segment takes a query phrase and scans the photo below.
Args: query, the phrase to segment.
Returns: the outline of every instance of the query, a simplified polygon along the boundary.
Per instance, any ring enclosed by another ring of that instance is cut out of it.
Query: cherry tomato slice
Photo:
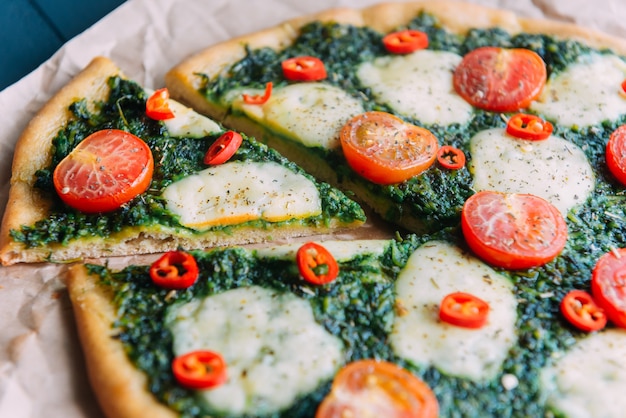
[[[564,248],[567,238],[567,226],[560,211],[547,201],[537,196],[525,194],[508,194],[491,191],[482,191],[472,196],[465,202],[461,216],[461,225],[466,242],[477,256],[493,266],[511,269],[524,269],[542,265],[554,259]]]
[[[483,327],[487,322],[489,310],[489,304],[483,300],[471,294],[462,292],[455,292],[445,296],[440,305],[439,318],[444,322],[461,327],[475,329]]]
[[[428,130],[405,122],[395,116],[388,113],[373,111],[358,115],[346,123],[340,133],[341,144],[346,160],[353,170],[363,177],[377,184],[392,184],[399,183],[419,174],[431,166],[436,159],[438,144],[437,138]]]
[[[565,295],[560,304],[560,309],[563,315],[572,325],[581,330],[587,332],[597,331],[603,329],[607,323],[607,318],[602,309],[595,302],[591,294],[581,290],[572,290]]]
[[[333,255],[323,246],[313,242],[308,242],[301,246],[296,253],[296,260],[300,274],[307,282],[317,285],[323,285],[331,282],[335,280],[339,271],[339,267]]]
[[[169,92],[167,88],[163,88],[154,92],[149,98],[146,103],[146,113],[149,118],[156,120],[165,120],[174,118],[175,116],[169,107],[168,102],[169,96]]]
[[[510,112],[528,107],[532,101],[538,97],[546,82],[547,74],[545,63],[539,55],[529,49],[508,49],[496,47],[482,47],[469,52],[455,70],[453,78],[454,88],[467,102],[476,107],[495,112]]]
[[[163,255],[150,266],[149,273],[152,280],[157,286],[169,289],[185,289],[193,285],[197,280],[199,273],[199,269],[196,260],[192,255],[182,251],[170,251]]]
[[[622,125],[613,132],[610,137],[605,150],[605,155],[607,166],[613,175],[621,184],[626,186],[626,125]]]
[[[284,75],[286,79],[294,81],[317,81],[327,78],[327,72],[324,63],[318,58],[310,56],[300,56],[285,60],[281,64]]]
[[[543,140],[548,138],[553,132],[553,125],[549,122],[544,120],[538,116],[520,113],[518,113],[510,118],[507,124],[506,131],[508,134],[517,138],[528,140]]]
[[[242,143],[243,139],[239,133],[232,131],[227,131],[218,138],[209,148],[204,158],[204,163],[208,165],[217,165],[222,164],[229,160],[237,151]]]
[[[597,262],[592,274],[591,288],[591,292],[595,301],[604,311],[608,318],[617,326],[622,328],[626,328],[626,248],[621,248],[612,251],[602,256]]]
[[[177,381],[183,386],[190,389],[208,389],[217,387],[224,383],[227,379],[227,369],[226,362],[220,354],[215,352],[204,350],[198,350],[176,357],[172,363],[172,371]]]
[[[320,405],[314,418],[374,417],[397,418],[437,418],[439,409],[438,402],[434,394],[427,384],[406,370],[392,363],[368,359],[353,362],[347,365],[338,372],[332,384],[331,391]]]
[[[448,145],[443,145],[437,153],[437,160],[439,164],[443,167],[447,169],[456,170],[460,169],[464,167],[466,162],[466,157],[462,150]]]
[[[249,104],[254,104],[259,105],[263,104],[267,102],[271,96],[273,86],[273,82],[268,82],[265,87],[265,91],[263,95],[253,95],[243,94],[244,103]]]
[[[407,54],[420,49],[424,49],[428,47],[428,35],[424,32],[413,30],[404,30],[400,31],[394,32],[384,36],[382,41],[384,46],[388,52],[396,54]]]
[[[86,213],[97,213],[108,212],[119,208],[147,189],[150,184],[154,168],[152,152],[145,142],[131,133],[114,129],[106,129],[91,134],[75,147],[56,167],[53,174],[53,182],[58,195],[67,205]]]

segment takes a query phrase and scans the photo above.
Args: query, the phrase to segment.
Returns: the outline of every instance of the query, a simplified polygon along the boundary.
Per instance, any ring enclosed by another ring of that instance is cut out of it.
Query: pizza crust
[[[172,97],[222,123],[229,114],[229,108],[210,102],[197,90],[203,86],[203,77],[198,74],[205,74],[211,78],[218,76],[233,64],[246,56],[246,47],[253,49],[266,47],[279,50],[289,45],[297,38],[300,28],[313,21],[334,22],[370,27],[380,32],[385,33],[406,24],[423,11],[431,14],[438,18],[443,27],[452,32],[462,34],[473,28],[499,27],[511,33],[543,33],[560,38],[575,39],[597,48],[609,48],[620,54],[626,54],[626,40],[572,24],[553,20],[522,18],[507,10],[489,8],[478,4],[443,0],[433,0],[402,3],[383,3],[362,9],[337,8],[311,15],[288,20],[272,28],[238,37],[209,47],[189,57],[170,70],[165,76],[166,84]]]
[[[111,295],[106,288],[98,284],[98,277],[89,275],[84,265],[72,265],[68,270],[68,276],[66,282],[73,307],[80,340],[86,360],[88,376],[99,403],[106,416],[120,418],[152,417],[157,418],[172,418],[178,415],[157,400],[147,389],[147,377],[134,366],[128,358],[120,341],[115,338],[116,330],[112,327],[116,318]]]
[[[124,76],[120,69],[108,58],[98,57],[48,101],[40,111],[30,122],[17,142],[13,159],[11,185],[0,232],[0,264],[7,265],[23,262],[63,262],[86,258],[95,258],[164,252],[181,247],[193,249],[264,242],[306,236],[330,233],[337,230],[361,226],[363,221],[345,222],[333,217],[327,224],[316,226],[301,225],[297,223],[270,227],[265,229],[246,226],[231,225],[228,231],[212,230],[201,233],[161,226],[126,228],[121,232],[105,238],[97,237],[82,238],[67,244],[51,244],[41,247],[27,248],[24,244],[14,241],[10,235],[10,230],[19,230],[22,225],[32,225],[48,216],[51,202],[34,187],[37,170],[49,165],[51,158],[51,142],[71,116],[69,106],[77,100],[87,98],[88,106],[97,101],[106,99],[109,91],[107,80],[116,75]]]

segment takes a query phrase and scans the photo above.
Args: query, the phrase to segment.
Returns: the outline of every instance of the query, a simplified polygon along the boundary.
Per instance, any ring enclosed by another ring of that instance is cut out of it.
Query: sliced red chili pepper
[[[506,132],[511,135],[517,138],[529,140],[543,140],[548,138],[553,132],[553,125],[549,122],[544,120],[537,116],[533,115],[519,113],[511,117],[507,123]]]
[[[384,46],[388,52],[396,54],[407,54],[418,50],[427,48],[428,44],[428,38],[427,33],[416,30],[404,30],[400,31],[394,32],[384,36],[382,41]]]
[[[626,80],[624,80],[621,85],[622,91],[622,93],[626,93]]]
[[[263,104],[267,102],[271,96],[273,84],[272,82],[268,82],[265,87],[265,91],[263,95],[253,95],[243,94],[243,99],[246,104]]]
[[[220,354],[215,352],[204,350],[198,350],[176,357],[172,363],[172,370],[176,379],[182,386],[192,389],[205,389],[214,388],[224,383],[227,379],[227,371],[226,362]]]
[[[438,150],[437,157],[438,162],[442,167],[453,170],[457,170],[463,168],[466,162],[466,157],[462,150],[448,145],[444,145]]]
[[[154,283],[158,286],[170,289],[184,289],[189,287],[194,284],[198,277],[199,273],[199,269],[196,260],[192,255],[182,251],[171,251],[166,253],[153,263],[149,270],[150,277]]]
[[[204,163],[208,165],[219,165],[229,160],[236,152],[240,146],[243,140],[242,136],[238,133],[233,131],[227,131],[218,138],[209,148],[204,158]]]
[[[175,117],[174,113],[170,110],[168,103],[169,96],[169,92],[167,88],[163,88],[154,92],[149,98],[146,103],[146,115],[152,119],[157,120],[165,120],[170,119]]]
[[[300,247],[296,255],[296,259],[300,274],[306,281],[312,284],[321,285],[332,282],[337,277],[339,270],[338,264],[333,256],[325,247],[313,242],[308,242]]]
[[[318,58],[310,56],[300,56],[285,60],[281,63],[284,75],[288,80],[299,81],[316,81],[324,79],[328,76],[323,62]]]
[[[475,329],[479,328],[485,325],[487,321],[489,309],[488,303],[477,297],[471,294],[462,292],[456,292],[446,295],[440,305],[439,317],[442,321],[456,326]]]
[[[565,295],[560,304],[560,309],[565,318],[574,326],[583,331],[589,332],[601,330],[607,325],[607,318],[604,312],[596,303],[590,293],[580,290],[572,290]]]

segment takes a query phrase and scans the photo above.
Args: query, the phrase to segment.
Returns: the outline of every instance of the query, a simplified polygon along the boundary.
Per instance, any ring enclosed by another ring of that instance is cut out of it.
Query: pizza
[[[457,224],[464,202],[477,191],[486,190],[534,194],[549,199],[564,213],[586,201],[598,180],[611,183],[615,180],[602,171],[604,151],[599,141],[619,126],[626,109],[621,84],[626,75],[620,54],[626,50],[624,41],[560,23],[519,19],[512,14],[465,3],[435,2],[410,2],[403,4],[384,4],[363,10],[340,9],[291,21],[267,30],[208,47],[178,65],[165,76],[172,96],[228,126],[236,127],[271,146],[319,178],[350,192],[384,219],[418,234]],[[498,149],[491,146],[493,138],[512,138],[504,132],[508,119],[518,112],[541,116],[556,127],[550,141],[536,142],[532,152],[515,146],[521,142],[499,141]],[[408,37],[413,53],[389,52],[384,42],[384,36]],[[324,69],[303,71],[308,81],[299,80],[283,68],[296,61],[295,67]],[[466,167],[449,168],[450,149],[468,158]],[[598,144],[600,150],[583,152],[590,140]],[[377,135],[379,125],[388,126],[389,136]],[[259,104],[243,97],[252,97],[268,99]],[[567,141],[557,145],[552,139],[565,137]],[[561,158],[572,151],[573,158]]]
[[[626,384],[626,298],[624,287],[626,240],[624,189],[626,182],[626,42],[569,24],[519,18],[509,13],[468,4],[441,2],[387,3],[361,10],[338,9],[293,20],[264,31],[212,46],[174,67],[166,76],[167,94],[195,110],[184,108],[201,126],[218,126],[202,134],[197,160],[204,158],[214,140],[227,148],[235,131],[243,134],[242,146],[224,166],[259,155],[293,169],[354,211],[346,224],[362,222],[362,213],[347,195],[369,207],[398,232],[393,240],[310,241],[272,247],[195,249],[191,241],[178,241],[177,248],[149,247],[166,253],[151,262],[114,270],[101,262],[71,266],[67,282],[92,385],[105,412],[110,417],[163,416],[318,417],[345,416],[589,416],[621,417],[626,406],[622,392]],[[176,102],[107,73],[107,85],[121,83],[123,92],[108,101],[117,116],[105,128],[130,127],[131,134],[153,127],[167,140],[177,137],[167,123],[146,120],[146,102],[153,96],[177,110]],[[184,217],[158,205],[159,220],[132,242],[136,247],[157,228],[178,239]],[[72,95],[73,122],[98,125],[102,117]],[[12,238],[30,235],[34,242],[55,234],[45,222],[10,233]],[[104,237],[80,226],[75,233],[90,243],[116,243],[116,234]],[[54,186],[48,158],[37,167],[39,182]],[[247,229],[276,231],[269,220],[244,224]],[[161,199],[150,200],[153,184],[133,202],[163,203]],[[63,211],[86,220],[85,210],[70,210],[57,192]],[[222,237],[201,245],[225,247],[235,242]],[[44,241],[45,258],[59,259]],[[138,101],[135,118],[124,102]],[[346,220],[344,206],[331,216]],[[70,136],[71,131],[60,134],[55,146]],[[315,228],[330,222],[314,217]],[[182,191],[182,204],[193,194]],[[281,152],[276,154],[251,136]]]
[[[314,178],[273,150],[236,131],[227,130],[212,120],[170,99],[166,88],[151,92],[124,76],[114,63],[106,58],[98,57],[50,100],[33,119],[18,141],[14,156],[10,194],[1,229],[0,258],[4,266],[20,262],[68,261],[92,257],[119,256],[167,251],[178,247],[195,248],[248,243],[328,232],[362,225],[366,217],[361,207],[341,192]]]

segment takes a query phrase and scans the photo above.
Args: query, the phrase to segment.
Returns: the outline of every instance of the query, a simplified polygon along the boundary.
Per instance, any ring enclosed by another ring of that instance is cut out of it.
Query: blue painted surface
[[[67,41],[82,32],[124,2],[123,0],[0,0],[0,90],[15,82],[36,68],[51,56]]]

